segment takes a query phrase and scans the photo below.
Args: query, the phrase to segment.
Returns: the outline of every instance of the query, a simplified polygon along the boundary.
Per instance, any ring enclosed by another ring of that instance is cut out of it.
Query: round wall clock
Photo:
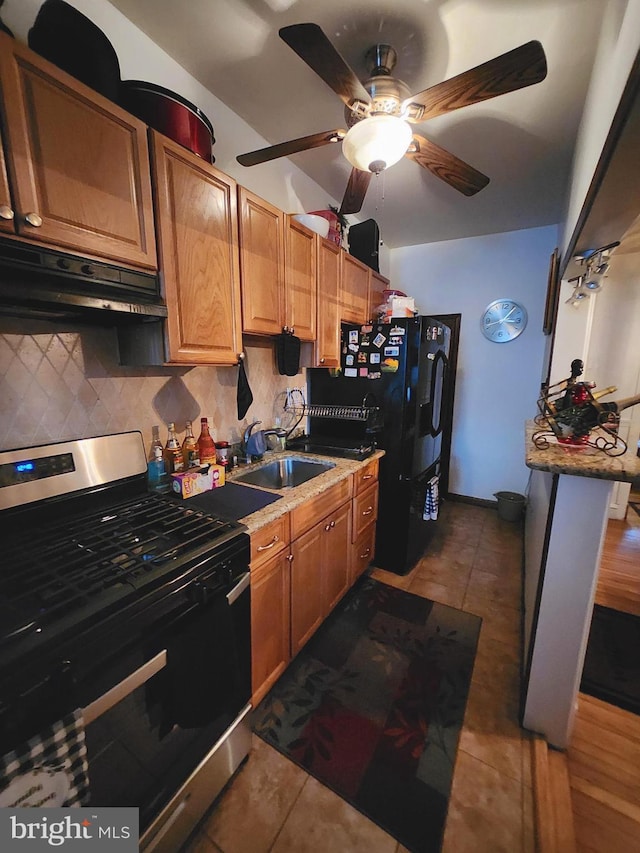
[[[521,334],[527,323],[527,312],[523,305],[509,298],[502,298],[494,301],[487,306],[481,318],[481,325],[482,331],[486,338],[492,342],[501,343],[509,342]]]

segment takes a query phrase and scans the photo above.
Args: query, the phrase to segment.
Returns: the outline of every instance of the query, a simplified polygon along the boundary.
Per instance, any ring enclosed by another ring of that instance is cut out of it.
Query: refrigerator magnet
[[[379,352],[374,352],[370,353],[370,363],[373,364],[379,364],[380,362],[381,357]]]
[[[380,370],[375,372],[371,372],[369,373],[367,378],[370,379],[377,379],[381,378],[381,374]]]
[[[362,377],[367,377],[369,373],[368,368],[366,367],[361,367],[359,370],[359,376]]]
[[[388,356],[397,357],[399,354],[399,346],[389,346],[384,348],[384,353],[385,357]]]
[[[398,359],[392,358],[385,358],[381,364],[381,368],[382,372],[387,373],[394,373],[398,371],[399,365]]]
[[[363,333],[363,334],[360,340],[360,346],[363,347],[368,347],[370,344],[370,335],[367,333]]]
[[[357,358],[359,364],[366,364],[368,360],[367,353],[360,351]]]
[[[348,354],[345,358],[345,365],[348,366],[352,366],[354,363],[354,357],[352,354]]]
[[[348,348],[349,351],[353,353],[357,353],[359,349],[357,344],[351,343],[349,343]]]
[[[403,327],[395,326],[390,329],[390,335],[393,336],[402,336],[405,334],[405,330]]]
[[[386,340],[386,338],[382,333],[378,333],[375,338],[374,337],[373,343],[376,347],[380,348]]]
[[[356,368],[354,367],[345,367],[344,374],[345,377],[350,378],[357,377],[358,373]]]
[[[348,333],[349,345],[358,344],[359,337],[359,333],[357,329],[351,329]]]

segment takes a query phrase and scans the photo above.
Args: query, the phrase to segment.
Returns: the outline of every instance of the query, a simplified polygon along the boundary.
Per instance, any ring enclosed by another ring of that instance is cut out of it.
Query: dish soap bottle
[[[148,463],[148,486],[150,490],[162,493],[168,492],[170,488],[163,455],[163,447],[159,435],[159,427],[154,425],[151,449],[151,457]]]
[[[191,421],[186,421],[186,432],[182,447],[182,453],[185,468],[199,467],[200,463],[199,450],[198,443],[194,436]]]
[[[210,434],[207,417],[201,417],[201,432],[198,441],[199,459],[202,466],[207,465],[216,464],[216,447],[213,439]]]

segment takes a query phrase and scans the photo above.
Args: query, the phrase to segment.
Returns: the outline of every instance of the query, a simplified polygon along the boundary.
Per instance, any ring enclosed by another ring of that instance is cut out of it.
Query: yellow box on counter
[[[223,466],[219,465],[209,465],[179,473],[172,474],[172,491],[185,499],[198,495],[225,484],[225,470]]]

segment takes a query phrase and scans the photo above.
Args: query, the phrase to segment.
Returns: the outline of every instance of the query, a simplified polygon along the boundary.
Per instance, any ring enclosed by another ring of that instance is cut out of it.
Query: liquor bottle
[[[163,452],[164,450],[162,442],[160,438],[160,428],[157,424],[152,427],[152,440],[149,458],[151,462],[157,459],[156,449],[159,448],[160,452],[160,456],[163,456]]]
[[[168,426],[168,437],[164,452],[165,467],[168,474],[178,473],[184,470],[184,462],[182,452],[176,433],[175,425],[172,421]]]
[[[192,421],[186,421],[186,428],[185,437],[182,446],[182,454],[185,468],[199,467],[200,463],[198,443],[193,434],[192,425]]]
[[[201,431],[198,442],[200,465],[216,464],[216,449],[214,441],[210,434],[207,417],[201,417]]]

